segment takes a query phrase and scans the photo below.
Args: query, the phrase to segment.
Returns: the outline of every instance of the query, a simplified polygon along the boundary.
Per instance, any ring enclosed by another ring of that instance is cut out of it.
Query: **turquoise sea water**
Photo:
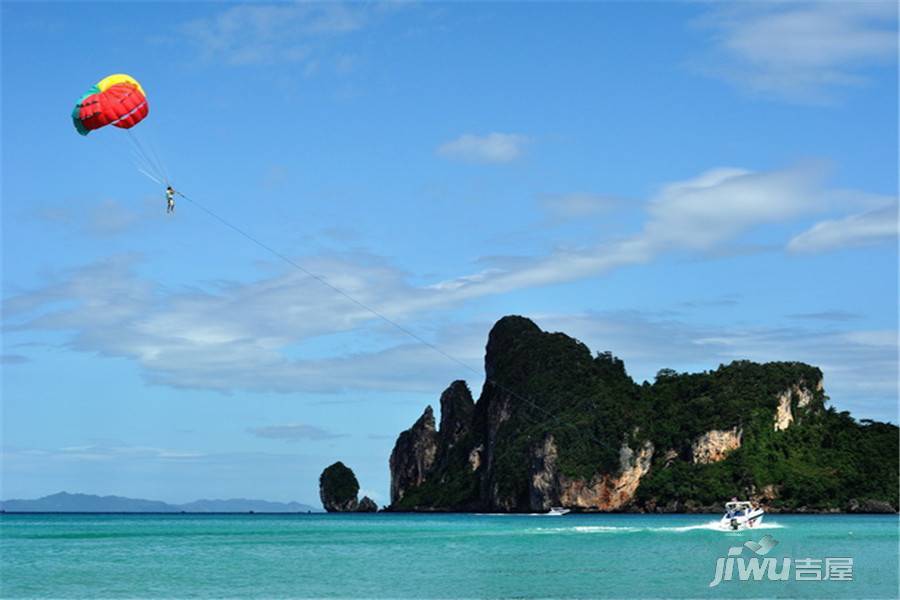
[[[568,515],[564,517],[489,515],[0,515],[0,591],[3,597],[106,598],[162,597],[343,598],[764,598],[894,598],[898,596],[898,520],[896,516],[829,516],[769,515],[763,529],[731,534],[711,529],[711,515]],[[726,581],[711,589],[717,558],[727,556],[729,547],[770,534],[779,542],[766,557],[813,558],[852,557],[854,581],[774,581]]]

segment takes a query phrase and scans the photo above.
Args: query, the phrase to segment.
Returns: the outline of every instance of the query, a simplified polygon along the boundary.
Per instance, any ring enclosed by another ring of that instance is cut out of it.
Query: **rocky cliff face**
[[[434,464],[438,449],[438,440],[432,406],[428,406],[422,415],[410,429],[400,434],[390,458],[391,484],[391,500],[392,504],[402,500],[408,489],[419,486],[424,483]]]
[[[331,512],[351,512],[356,510],[358,506],[358,497],[359,485],[354,473],[341,462],[336,462],[325,469],[320,477],[320,499],[326,511]]]
[[[378,508],[377,504],[370,498],[367,496],[365,496],[360,500],[355,512],[377,512]]]
[[[392,510],[446,510],[541,511],[560,504],[588,510],[616,510],[628,503],[649,465],[654,446],[648,441],[625,444],[622,432],[613,427],[579,428],[567,424],[570,418],[602,402],[593,418],[610,425],[621,418],[606,414],[616,409],[611,395],[620,390],[628,400],[637,397],[637,387],[625,373],[622,363],[610,355],[592,357],[586,346],[568,336],[543,332],[530,319],[509,316],[497,322],[489,335],[485,358],[486,381],[477,404],[463,381],[454,381],[442,395],[440,428],[435,432],[433,416],[429,407],[413,427],[400,435],[391,456]],[[606,435],[612,433],[611,438],[593,448],[588,440]]]
[[[435,457],[440,468],[446,466],[455,447],[469,434],[474,410],[474,402],[470,390],[464,381],[456,380],[442,394],[440,400],[441,416],[439,428],[439,454]]]
[[[529,504],[531,509],[535,511],[547,511],[552,507],[560,505],[560,480],[558,465],[558,451],[553,435],[548,433],[540,443],[533,448],[530,473],[530,487]]]
[[[646,475],[650,468],[654,449],[652,443],[646,441],[636,453],[629,446],[623,445],[620,450],[620,468],[615,474],[596,475],[588,481],[582,478],[571,478],[563,476],[560,479],[560,505],[587,511],[613,511],[620,510],[631,502],[639,486],[642,477]]]
[[[339,461],[326,468],[320,476],[320,499],[326,512],[378,512],[378,506],[370,497],[364,496],[362,500],[358,500],[359,485],[355,475],[351,469]]]
[[[547,435],[534,450],[531,464],[530,509],[537,512],[549,510],[552,506],[561,506],[589,511],[616,511],[627,505],[633,498],[642,478],[649,470],[653,453],[653,445],[647,440],[637,453],[625,444],[620,449],[620,461],[618,470],[611,474],[597,474],[589,479],[581,477],[571,477],[559,472],[557,447],[552,435]]]
[[[730,452],[741,447],[742,429],[735,427],[728,431],[712,430],[695,439],[692,444],[691,453],[693,464],[708,464],[718,462],[725,459]]]
[[[778,403],[774,420],[774,430],[779,431],[787,429],[795,420],[795,413],[801,409],[806,409],[814,404],[816,394],[824,391],[823,380],[819,379],[815,386],[815,391],[809,388],[805,381],[792,386],[778,395]]]
[[[813,501],[820,489],[842,489],[840,503],[857,497],[855,506],[881,506],[876,500],[896,506],[896,468],[864,458],[870,454],[859,439],[876,447],[896,448],[896,427],[880,423],[863,427],[825,410],[821,371],[803,363],[754,363],[739,360],[713,371],[690,375],[662,369],[655,382],[638,385],[626,374],[623,362],[607,352],[594,356],[585,345],[563,334],[545,332],[523,317],[504,317],[490,330],[485,353],[486,381],[476,402],[465,382],[455,381],[440,395],[441,422],[438,429],[430,406],[410,429],[400,434],[390,458],[392,510],[533,512],[559,505],[581,511],[700,510],[737,495],[771,503],[773,510]],[[846,483],[834,481],[835,474],[854,471],[833,469],[835,456],[851,465],[863,462],[878,470],[877,483],[846,477]],[[785,448],[785,464],[772,465],[771,447]],[[820,451],[825,443],[832,444],[830,454]],[[789,482],[779,480],[786,474],[797,478]],[[800,436],[791,434],[801,427],[806,428]]]

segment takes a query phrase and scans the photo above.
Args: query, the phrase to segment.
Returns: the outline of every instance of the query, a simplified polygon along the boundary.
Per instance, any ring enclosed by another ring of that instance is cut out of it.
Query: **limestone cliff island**
[[[898,428],[893,424],[854,419],[828,405],[821,370],[799,362],[756,363],[738,360],[713,371],[688,374],[661,369],[653,383],[632,381],[623,362],[608,352],[594,354],[582,343],[562,333],[547,333],[526,317],[508,316],[496,322],[489,335],[485,358],[486,381],[476,402],[464,380],[452,382],[440,397],[440,424],[429,405],[412,427],[399,435],[390,458],[391,511],[536,512],[558,505],[578,511],[685,512],[717,511],[732,495],[763,502],[771,512],[897,512],[898,503]]]
[[[339,461],[326,468],[320,476],[320,499],[326,512],[377,512],[377,504],[367,496],[358,500],[359,484],[357,478],[351,469]]]

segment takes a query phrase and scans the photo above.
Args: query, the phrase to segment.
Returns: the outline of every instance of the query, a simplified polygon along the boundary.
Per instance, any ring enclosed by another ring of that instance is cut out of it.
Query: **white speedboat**
[[[726,503],[726,514],[721,518],[720,525],[723,529],[736,531],[755,527],[760,525],[765,514],[762,508],[748,501],[740,501],[735,500]]]
[[[562,507],[551,507],[547,514],[549,516],[562,516],[570,512],[570,509]]]

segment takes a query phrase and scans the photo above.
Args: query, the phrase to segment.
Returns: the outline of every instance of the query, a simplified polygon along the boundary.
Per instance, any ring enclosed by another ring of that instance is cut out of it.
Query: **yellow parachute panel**
[[[139,83],[134,79],[128,75],[124,74],[113,74],[102,79],[97,85],[98,88],[101,93],[113,86],[122,83],[127,83],[137,88],[142,94],[146,96],[146,94]]]

